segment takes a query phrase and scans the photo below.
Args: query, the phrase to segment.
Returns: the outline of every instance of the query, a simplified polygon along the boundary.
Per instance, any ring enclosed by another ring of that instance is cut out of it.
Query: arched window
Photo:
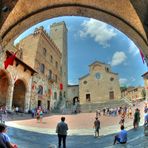
[[[40,85],[39,84],[38,91],[37,93],[40,95],[43,95],[43,87]]]
[[[44,64],[41,64],[40,67],[40,72],[43,73],[44,73],[45,69],[45,68]]]
[[[52,71],[50,69],[49,72],[48,79],[52,79]]]
[[[61,101],[62,99],[62,92],[60,90],[59,95]]]
[[[50,58],[50,62],[53,63],[53,56],[51,54]]]

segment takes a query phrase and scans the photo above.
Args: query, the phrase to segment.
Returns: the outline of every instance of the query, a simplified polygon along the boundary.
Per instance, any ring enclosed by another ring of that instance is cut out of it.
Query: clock
[[[101,75],[98,71],[95,75],[96,80],[97,79],[100,79],[101,77]]]

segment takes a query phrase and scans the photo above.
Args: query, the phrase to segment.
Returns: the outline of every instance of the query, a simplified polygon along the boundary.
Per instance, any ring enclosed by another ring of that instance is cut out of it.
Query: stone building
[[[45,109],[51,110],[52,109],[63,108],[65,105],[67,86],[67,50],[67,35],[67,31],[65,23],[61,22],[62,23],[53,23],[51,31],[54,39],[54,33],[60,37],[57,42],[58,46],[55,43],[44,29],[42,26],[35,29],[33,33],[23,39],[15,46],[10,42],[3,51],[0,56],[1,59],[0,64],[0,105],[6,105],[7,109],[11,110],[13,105],[14,107],[18,106],[21,111],[26,112],[31,109],[38,107],[36,106],[41,106]],[[9,66],[5,71],[4,67],[4,64],[3,64],[7,57],[11,56],[16,50],[17,52],[16,57],[14,61],[13,65]],[[64,56],[64,59],[61,57]],[[61,47],[61,49],[58,48]]]
[[[75,105],[75,103],[79,101],[79,85],[68,85],[68,89],[66,90],[68,90],[67,95],[67,102],[69,106],[71,103],[71,105]]]
[[[65,80],[62,76],[62,71],[65,67],[63,69],[62,64],[62,55],[63,57],[62,51],[60,51],[56,44],[46,32],[43,27],[38,27],[40,28],[36,28],[34,32],[19,42],[17,45],[18,48],[23,51],[22,54],[22,60],[36,70],[38,73],[37,75],[33,76],[32,80],[31,101],[31,107],[29,108],[34,108],[38,106],[41,106],[46,109],[52,109],[65,104],[61,104],[62,98],[64,101],[65,90],[63,90],[62,86],[65,81],[64,82],[61,80]],[[60,25],[56,24],[52,24],[52,29],[54,29],[54,25],[55,25],[57,30],[59,25],[59,29],[62,25],[66,28],[65,23],[60,23]],[[61,41],[65,42],[66,40],[62,41],[64,40],[60,37]],[[62,34],[62,32],[59,32],[59,35]],[[67,71],[65,72],[63,73],[67,73]]]
[[[148,72],[147,72],[142,75],[142,76],[144,80],[144,86],[146,94],[146,99],[148,102]]]
[[[4,61],[10,57],[14,55],[14,51],[18,51],[17,50],[15,47],[11,46],[9,46],[9,50],[10,48],[13,52],[13,53],[9,51],[3,52],[0,53],[0,106],[6,106],[7,111],[8,110],[12,110],[13,107],[19,107],[19,110],[23,112],[27,112],[29,110],[30,106],[30,101],[31,93],[30,95],[31,89],[32,77],[36,72],[35,70],[21,60],[17,57],[15,59],[13,63],[13,65],[9,65],[6,70],[4,66]]]
[[[64,22],[60,22],[58,23],[53,23],[50,27],[50,36],[60,51],[62,55],[61,58],[61,64],[60,62],[61,66],[62,79],[63,87],[63,99],[64,97],[63,101],[67,99],[67,92],[68,76],[68,60],[67,55],[68,57],[67,48],[67,30],[66,26]]]
[[[121,93],[119,83],[118,74],[112,72],[110,66],[104,63],[98,62],[100,61],[96,61],[90,65],[89,66],[89,74],[88,74],[84,76],[79,79],[79,94],[80,104],[93,103],[97,103],[106,102],[110,100],[117,100],[121,98]]]
[[[129,87],[121,91],[121,96],[124,98],[126,98],[133,102],[140,100],[143,100],[144,99],[144,95],[145,91],[144,93],[144,87]]]

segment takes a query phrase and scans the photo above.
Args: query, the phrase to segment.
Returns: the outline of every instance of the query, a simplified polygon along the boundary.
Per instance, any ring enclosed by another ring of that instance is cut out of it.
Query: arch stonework
[[[12,102],[12,106],[16,107],[20,107],[18,108],[22,111],[24,111],[25,105],[25,97],[26,87],[24,81],[20,80],[22,79],[17,79],[14,84],[13,98]]]
[[[148,55],[148,45],[147,38],[143,25],[140,20],[130,0],[117,0],[108,1],[100,0],[60,0],[62,1],[56,0],[48,0],[44,1],[42,0],[38,0],[38,3],[36,3],[36,0],[19,0],[16,4],[14,8],[10,13],[4,23],[0,31],[0,37],[1,35],[3,45],[6,45],[9,41],[13,40],[24,31],[33,25],[42,21],[48,19],[61,16],[82,16],[89,17],[100,20],[112,25],[113,26],[120,30],[124,33],[135,42],[136,45],[143,51],[145,55]]]
[[[0,78],[2,80],[4,76],[5,80],[5,83],[2,83],[2,88],[5,89],[5,93],[2,95],[6,95],[4,97],[5,99],[5,103],[3,104],[7,106],[7,109],[11,108],[10,107],[11,98],[10,100],[11,96],[11,95],[10,91],[11,93],[10,89],[11,91],[12,81],[10,73],[3,69],[0,69],[1,75],[3,72],[3,77]],[[2,92],[2,89],[1,90]]]
[[[24,70],[23,66],[20,65],[16,67],[16,65],[15,61],[13,66],[9,66],[6,71],[2,66],[0,66],[0,70],[4,72],[7,77],[9,81],[8,82],[8,88],[6,96],[6,106],[8,110],[12,110],[12,105],[14,89],[14,85],[17,79],[18,81],[18,79],[22,80],[26,88],[25,95],[24,111],[27,112],[29,110],[30,106],[31,89],[32,79],[31,73],[28,71],[24,72]],[[4,57],[1,62],[3,63],[5,59]]]
[[[30,78],[30,80],[28,79],[27,81],[27,79],[20,76],[21,77],[17,77],[19,78],[13,83],[13,91],[14,93],[14,88],[15,84],[17,81],[21,81],[23,84],[25,88],[24,92],[25,90],[24,95],[24,103],[23,110],[24,112],[28,112],[30,106],[30,102],[31,90],[31,83],[32,83]],[[12,98],[13,100],[13,97]]]

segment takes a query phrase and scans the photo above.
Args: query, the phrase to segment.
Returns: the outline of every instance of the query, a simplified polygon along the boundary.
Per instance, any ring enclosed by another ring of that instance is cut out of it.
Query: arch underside
[[[23,112],[25,107],[25,96],[26,90],[24,82],[20,80],[17,80],[14,85],[13,99],[12,104],[13,107],[19,107],[19,110]]]
[[[57,4],[57,2],[53,3],[52,1],[53,5],[50,4],[45,6],[42,6],[38,8],[34,8],[32,11],[24,13],[24,17],[23,15],[13,23],[10,24],[12,25],[8,25],[4,23],[4,25],[1,30],[0,34],[3,40],[3,45],[6,45],[8,42],[13,40],[17,38],[20,34],[33,25],[34,25],[42,21],[53,18],[63,16],[80,16],[92,18],[105,22],[113,26],[118,29],[124,33],[132,40],[133,40],[136,45],[143,51],[145,55],[148,55],[148,47],[147,38],[141,23],[136,14],[136,13],[129,3],[129,1],[124,2],[126,1],[121,0],[120,4],[114,4],[115,6],[111,7],[113,6],[108,7],[105,5],[99,5],[100,1],[95,1],[96,5],[95,6],[92,1],[91,5],[89,1],[76,2],[69,0],[69,4],[68,1],[64,2],[63,0],[63,4]],[[124,11],[125,11],[126,15],[121,11],[120,10],[122,6],[126,6]],[[17,7],[16,8],[16,10],[20,10]],[[8,17],[8,21],[9,19],[11,17]],[[114,0],[115,3],[116,0]],[[23,12],[23,7],[22,10]],[[129,11],[131,12],[126,12]]]

